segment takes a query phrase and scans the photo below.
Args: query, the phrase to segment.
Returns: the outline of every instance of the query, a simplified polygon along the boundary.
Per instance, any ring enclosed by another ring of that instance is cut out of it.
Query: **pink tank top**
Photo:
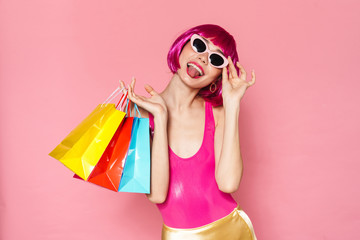
[[[229,214],[237,205],[236,201],[232,198],[231,194],[220,191],[215,180],[215,168],[214,141],[215,125],[211,103],[205,102],[205,125],[203,141],[201,146],[196,154],[188,158],[181,158],[174,153],[169,146],[169,153],[170,175],[168,194],[165,202],[157,205],[162,215],[165,225],[175,228],[193,228],[208,224],[221,218]],[[150,125],[153,134],[154,127],[153,116],[149,113]]]

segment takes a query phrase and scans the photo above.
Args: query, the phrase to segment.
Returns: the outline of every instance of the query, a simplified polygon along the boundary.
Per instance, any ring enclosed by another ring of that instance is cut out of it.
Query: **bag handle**
[[[134,103],[134,116],[135,114],[135,109],[137,112],[139,117],[141,118],[141,116],[140,112],[136,103]]]
[[[130,106],[131,102],[129,105],[130,100],[128,99],[127,98],[126,107],[125,106],[126,110],[125,112],[127,116],[128,114],[128,117],[131,117],[131,110]],[[141,114],[136,103],[132,102],[134,105],[134,117],[137,117],[135,116],[137,111],[138,114],[138,118],[139,116],[141,119]],[[129,115],[128,113],[129,110]]]
[[[125,100],[127,99],[128,93],[126,90],[126,94],[122,95],[122,96],[117,104],[115,108],[117,109],[120,104],[120,110],[122,110],[124,106]]]
[[[103,105],[108,103],[113,100],[113,99],[121,93],[122,93],[122,92],[124,88],[117,87],[111,95],[103,102],[101,106],[103,106]]]
[[[129,99],[127,99],[125,109],[125,113],[127,117],[128,115],[129,107],[128,109],[129,105],[128,102],[129,104]]]

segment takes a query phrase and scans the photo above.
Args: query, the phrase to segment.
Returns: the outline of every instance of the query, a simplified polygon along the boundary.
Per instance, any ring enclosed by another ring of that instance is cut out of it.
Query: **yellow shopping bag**
[[[49,155],[63,163],[67,167],[86,181],[87,179],[102,155],[123,119],[124,119],[125,113],[116,109],[115,104],[99,104],[87,118],[86,118],[72,131],[65,138]],[[116,92],[121,93],[122,89],[118,88],[112,95]]]

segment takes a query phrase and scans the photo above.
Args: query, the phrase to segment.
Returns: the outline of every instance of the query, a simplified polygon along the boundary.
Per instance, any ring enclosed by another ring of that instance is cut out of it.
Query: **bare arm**
[[[157,203],[161,203],[165,201],[167,196],[169,181],[169,161],[168,154],[167,123],[167,115],[159,115],[154,117],[154,132],[151,149],[151,193],[146,195],[151,202]]]
[[[223,98],[223,108],[219,117],[216,133],[217,138],[216,141],[217,146],[215,146],[218,151],[220,156],[217,158],[216,163],[215,175],[218,186],[221,191],[230,193],[234,192],[238,189],[241,179],[243,171],[243,163],[240,150],[239,133],[239,126],[238,126],[240,107],[240,102],[247,88],[255,83],[255,74],[253,70],[252,75],[252,80],[249,82],[246,81],[246,73],[243,67],[237,62],[237,66],[240,68],[241,76],[238,76],[236,69],[230,57],[229,59],[229,75],[228,75],[226,66],[223,70],[222,76]]]
[[[168,150],[167,127],[168,114],[166,106],[161,96],[157,93],[154,90],[151,86],[147,85],[144,87],[151,96],[150,98],[143,97],[134,93],[135,79],[133,79],[131,84],[128,88],[129,92],[128,96],[131,101],[135,103],[140,107],[142,112],[145,110],[154,116],[154,134],[151,145],[151,187],[150,194],[145,194],[151,202],[157,203],[161,203],[165,201],[167,196],[169,181],[169,165]]]
[[[238,125],[239,113],[240,107],[234,107],[232,108],[224,108],[220,111],[219,116],[218,124],[216,130],[215,148],[220,156],[217,156],[215,177],[219,188],[221,191],[230,193],[234,192],[238,189],[241,179],[243,171],[243,162],[241,156],[239,138],[239,129]]]

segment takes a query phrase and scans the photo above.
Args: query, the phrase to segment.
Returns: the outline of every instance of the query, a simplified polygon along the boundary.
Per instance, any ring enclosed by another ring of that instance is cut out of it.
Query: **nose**
[[[208,52],[202,52],[204,53],[199,53],[199,54],[198,58],[205,64],[209,63],[208,62]]]

